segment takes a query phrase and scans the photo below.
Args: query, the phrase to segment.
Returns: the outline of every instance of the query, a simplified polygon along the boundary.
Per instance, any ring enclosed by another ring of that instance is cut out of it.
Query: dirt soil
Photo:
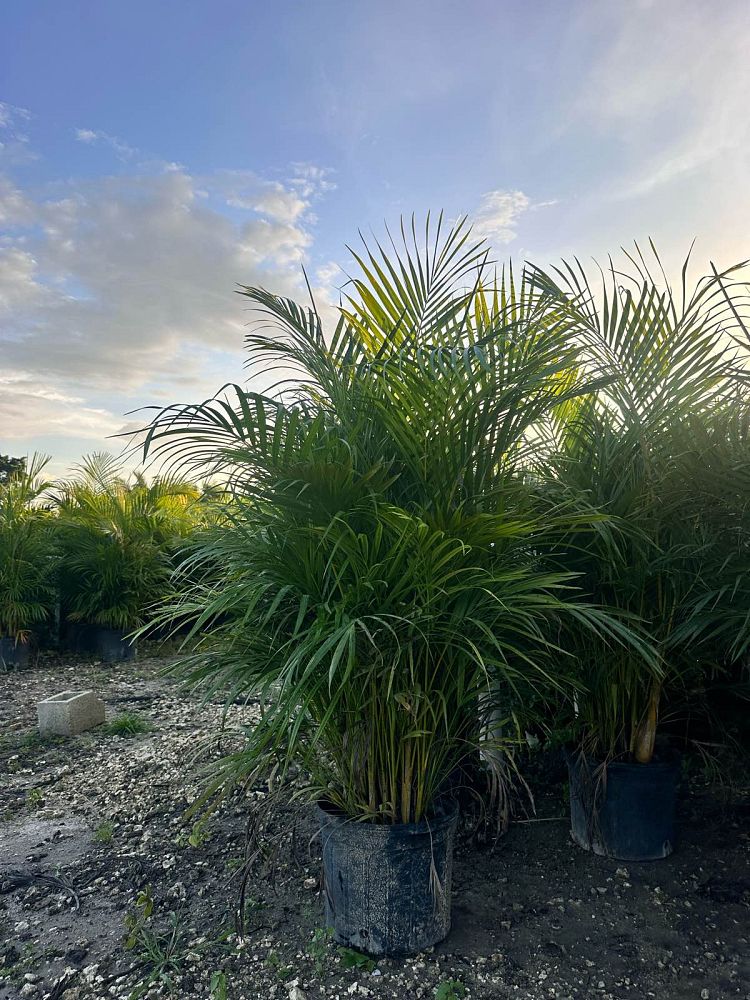
[[[322,928],[318,843],[311,814],[296,821],[291,810],[278,820],[268,842],[279,847],[273,879],[264,865],[250,875],[245,903],[246,937],[239,940],[234,924],[244,854],[247,802],[233,800],[205,827],[184,821],[184,811],[199,787],[193,757],[200,743],[217,740],[222,707],[203,705],[159,674],[164,662],[153,658],[113,667],[48,658],[31,671],[0,676],[0,1000],[21,997],[56,1000],[172,995],[183,1000],[312,1000],[316,998],[493,998],[570,998],[692,1000],[750,997],[750,801],[739,792],[724,798],[698,775],[684,783],[681,808],[682,840],[672,858],[649,864],[628,864],[587,855],[571,843],[565,818],[563,774],[548,767],[538,786],[538,821],[515,824],[493,849],[460,835],[456,853],[452,932],[435,950],[406,961],[363,962],[331,944]],[[108,720],[128,712],[149,724],[149,730],[129,737],[98,729],[74,738],[39,740],[34,705],[44,697],[70,688],[95,690],[106,702]],[[131,948],[126,947],[126,915],[142,914]],[[229,722],[252,722],[254,708],[235,708]]]

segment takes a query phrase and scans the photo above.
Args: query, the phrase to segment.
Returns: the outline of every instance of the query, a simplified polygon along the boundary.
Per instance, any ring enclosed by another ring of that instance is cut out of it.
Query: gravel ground
[[[283,811],[268,834],[272,857],[249,876],[245,903],[246,937],[239,941],[234,924],[244,852],[247,803],[233,800],[208,825],[196,827],[183,816],[198,787],[193,760],[198,744],[218,737],[221,706],[202,706],[158,673],[164,662],[154,658],[114,667],[49,658],[30,671],[0,677],[0,1000],[20,997],[53,1000],[172,995],[183,1000],[305,1000],[354,997],[501,1000],[508,998],[711,1000],[750,997],[750,807],[746,789],[720,798],[696,776],[684,788],[681,810],[682,841],[672,858],[652,864],[626,864],[590,856],[571,845],[564,817],[563,775],[550,768],[536,784],[538,820],[514,825],[494,850],[459,836],[455,863],[453,929],[441,946],[412,960],[360,964],[330,943],[322,929],[318,844],[310,815]],[[104,727],[72,739],[40,741],[35,730],[35,702],[67,688],[93,688],[106,700],[108,720],[129,712],[147,723],[149,730],[130,737],[113,735]],[[126,919],[141,913],[135,943],[128,949]],[[252,721],[253,707],[232,710],[230,721]]]

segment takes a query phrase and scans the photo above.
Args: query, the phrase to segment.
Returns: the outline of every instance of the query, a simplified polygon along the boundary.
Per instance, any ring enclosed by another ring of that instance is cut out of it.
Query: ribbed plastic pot
[[[570,793],[571,833],[573,839],[579,846],[596,854],[626,861],[645,861],[662,859],[672,853],[675,842],[675,807],[680,775],[680,755],[670,750],[648,764],[612,761],[603,768],[601,764],[579,753],[571,752],[567,754]]]
[[[135,659],[136,649],[135,643],[126,638],[127,632],[118,629],[98,628],[95,634],[96,653],[103,662],[115,662]]]
[[[413,824],[388,825],[354,821],[319,804],[318,815],[321,830],[326,921],[338,943],[376,957],[413,955],[443,940],[450,930],[451,888],[454,838],[459,808],[453,803],[432,820]]]
[[[30,654],[30,644],[27,642],[17,642],[15,638],[10,636],[0,638],[0,665],[5,669],[22,669],[28,666]]]

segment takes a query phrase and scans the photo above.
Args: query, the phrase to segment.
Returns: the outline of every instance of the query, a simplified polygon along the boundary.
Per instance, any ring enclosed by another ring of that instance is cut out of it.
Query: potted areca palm
[[[179,668],[210,692],[262,696],[263,716],[214,776],[207,795],[260,776],[298,774],[296,794],[317,803],[323,847],[326,918],[339,942],[375,955],[412,953],[439,941],[449,929],[452,841],[457,817],[451,794],[468,757],[487,739],[483,720],[500,699],[509,743],[527,691],[554,691],[554,638],[560,619],[570,614],[599,634],[617,634],[619,627],[596,609],[569,601],[570,572],[545,569],[540,556],[547,532],[568,520],[563,510],[536,517],[520,465],[538,439],[532,429],[549,409],[592,388],[576,371],[578,349],[527,283],[486,286],[486,247],[472,242],[463,222],[444,235],[428,226],[422,250],[414,228],[392,256],[366,250],[355,258],[360,269],[331,336],[326,338],[318,312],[254,287],[243,290],[264,320],[247,338],[250,370],[283,372],[278,391],[262,395],[233,385],[206,403],[158,411],[146,434],[144,451],[226,477],[235,499],[223,524],[203,535],[186,563],[194,584],[157,616],[157,623],[192,621],[197,650]],[[488,765],[500,770],[503,746],[497,745]]]
[[[70,622],[86,624],[92,630],[93,648],[105,661],[131,659],[137,648],[128,634],[144,622],[146,607],[165,596],[172,567],[170,551],[191,526],[189,507],[199,494],[191,484],[158,478],[150,484],[138,474],[131,480],[124,476],[116,460],[107,455],[95,455],[86,460],[75,478],[60,485],[57,498],[62,555],[61,562],[61,588],[64,610]]]
[[[49,485],[42,476],[48,458],[34,455],[27,468],[25,463],[10,474],[6,482],[0,483],[0,666],[22,667],[28,662],[31,628],[45,621],[51,613],[55,598],[55,554],[49,514],[39,502]]]
[[[562,407],[550,420],[552,446],[545,463],[555,474],[550,488],[557,501],[593,505],[611,519],[608,533],[570,534],[557,557],[580,574],[583,588],[597,603],[618,609],[640,625],[656,656],[644,657],[634,647],[606,650],[592,636],[573,629],[564,640],[576,651],[578,691],[570,724],[578,739],[569,757],[572,835],[583,848],[626,860],[656,859],[671,853],[675,841],[674,808],[680,769],[677,753],[657,737],[660,721],[684,691],[700,688],[707,665],[688,639],[700,615],[703,629],[721,619],[722,606],[708,599],[716,564],[713,552],[722,528],[694,504],[695,487],[684,474],[686,429],[690,421],[720,409],[730,389],[733,365],[723,335],[733,304],[721,287],[722,276],[704,280],[679,304],[668,288],[659,288],[642,264],[630,277],[613,267],[602,288],[593,290],[582,272],[568,267],[553,278],[537,272],[539,285],[558,298],[560,313],[576,332],[592,364],[611,371],[614,379],[591,396]]]

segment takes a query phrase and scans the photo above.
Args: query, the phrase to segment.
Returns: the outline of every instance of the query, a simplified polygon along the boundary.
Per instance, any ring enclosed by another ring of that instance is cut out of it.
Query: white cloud
[[[0,102],[0,162],[6,165],[15,165],[28,162],[36,158],[29,145],[29,138],[25,131],[25,127],[31,119],[31,114],[27,109],[14,106],[8,103]]]
[[[295,224],[304,217],[309,217],[312,203],[323,194],[336,187],[328,178],[330,171],[310,164],[294,164],[292,176],[285,183],[267,180],[248,170],[221,170],[204,180],[206,187],[222,196],[229,206],[259,213],[285,224]]]
[[[473,234],[493,242],[507,244],[516,237],[516,228],[519,218],[531,205],[529,197],[520,190],[494,190],[484,194],[473,217]]]
[[[83,378],[91,384],[135,387],[189,346],[236,346],[241,340],[242,316],[232,292],[237,283],[265,283],[289,292],[297,286],[297,267],[312,239],[304,226],[257,217],[240,224],[206,206],[197,196],[192,176],[175,171],[157,176],[111,178],[75,186],[64,199],[36,202],[34,221],[42,236],[32,233],[4,247],[0,265],[0,284],[7,308],[15,309],[5,324],[12,337],[4,352],[11,365],[22,370],[36,370],[51,376]]]
[[[9,178],[0,175],[0,226],[9,227],[28,222],[32,218],[33,208],[28,198],[13,184]]]
[[[92,145],[100,143],[110,147],[117,155],[123,161],[129,160],[136,156],[138,151],[127,143],[120,139],[104,131],[81,128],[75,129],[75,135],[77,140],[87,145]]]
[[[75,131],[76,137],[79,141],[87,144],[91,144],[96,142],[100,134],[93,130],[87,129],[76,129]]]
[[[334,261],[330,261],[317,268],[316,272],[316,276],[321,285],[330,286],[337,282],[341,283],[342,281],[346,280],[346,276],[340,264]]]
[[[32,116],[29,110],[21,107],[15,106],[5,102],[0,102],[0,128],[12,130],[16,130],[21,127],[21,123],[26,123],[30,121]]]
[[[331,179],[333,172],[330,168],[322,167],[308,163],[298,162],[293,165],[293,175],[289,182],[291,186],[295,187],[304,198],[310,198],[334,190],[337,186]]]
[[[305,213],[310,203],[296,191],[279,183],[262,179],[252,171],[232,170],[221,170],[211,178],[204,179],[206,186],[220,195],[229,206],[263,214],[286,224],[292,224],[298,221]]]
[[[298,296],[304,291],[300,266],[313,240],[308,209],[313,193],[303,196],[299,187],[254,177],[252,204],[239,215],[226,212],[227,172],[197,179],[176,165],[174,169],[58,184],[39,194],[4,181],[0,187],[0,210],[15,226],[0,242],[0,308],[3,365],[0,389],[0,425],[4,439],[26,440],[37,435],[60,435],[106,446],[105,436],[120,430],[124,410],[158,400],[203,398],[230,378],[242,378],[241,350],[248,316],[235,292],[237,284],[263,285],[283,294]],[[241,175],[242,190],[251,190],[249,175]]]
[[[37,263],[32,255],[20,247],[0,245],[0,316],[7,320],[11,318],[15,309],[27,308],[35,302],[41,289],[37,282]]]
[[[34,377],[20,375],[12,376],[0,375],[0,425],[3,429],[2,437],[9,442],[24,441],[39,436],[58,436],[93,441],[96,447],[104,447],[107,435],[118,433],[123,425],[123,418],[103,408],[87,406],[83,398],[56,391]]]

